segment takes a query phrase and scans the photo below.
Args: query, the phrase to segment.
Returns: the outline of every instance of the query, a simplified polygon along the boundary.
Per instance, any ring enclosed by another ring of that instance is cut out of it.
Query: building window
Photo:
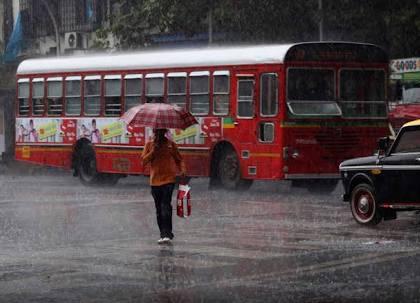
[[[105,76],[105,116],[119,116],[121,113],[121,75],[113,75],[111,76]]]
[[[142,93],[142,75],[140,74],[131,74],[125,76],[125,111],[126,111],[132,107],[137,105],[140,104]]]
[[[101,80],[100,76],[87,76],[84,80],[84,114],[91,116],[98,116],[100,113],[100,86]]]
[[[29,79],[19,79],[18,82],[18,107],[19,115],[22,116],[28,116],[29,114]]]
[[[202,72],[194,72],[190,73],[190,84],[191,106],[190,111],[194,114],[203,115],[208,114],[209,110],[209,71],[204,71]]]
[[[42,78],[36,78],[32,80],[32,112],[34,116],[40,116],[44,114],[45,107],[44,100],[44,79]]]
[[[182,73],[169,73],[168,76],[168,102],[172,104],[175,104],[181,107],[185,107],[186,105],[186,79],[187,73],[186,73],[180,72]]]
[[[229,101],[230,97],[229,93],[230,89],[229,84],[229,71],[217,71],[212,75],[214,76],[213,81],[213,113],[219,115],[225,115],[229,113]]]
[[[254,95],[254,79],[240,79],[242,80],[238,80],[238,117],[250,118],[254,117],[254,103],[253,99]]]
[[[163,103],[164,101],[164,74],[162,73],[157,73],[155,74],[150,74],[146,75],[146,102],[149,103]]]
[[[66,103],[65,110],[65,114],[69,116],[79,116],[81,112],[81,78],[80,76],[77,76],[73,77],[67,77],[66,80],[65,91]]]
[[[62,78],[60,77],[58,78],[48,78],[47,81],[47,111],[48,115],[53,116],[58,116],[62,114],[63,108],[63,85]]]
[[[277,74],[273,73],[261,74],[261,86],[260,107],[260,111],[262,116],[273,116],[277,115],[278,109],[278,81]]]

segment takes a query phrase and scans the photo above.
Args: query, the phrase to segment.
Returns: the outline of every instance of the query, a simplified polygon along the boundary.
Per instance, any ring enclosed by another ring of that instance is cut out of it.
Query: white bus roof
[[[282,63],[285,55],[291,45],[273,45],[268,46],[212,48],[173,50],[162,50],[152,51],[148,50],[141,52],[132,53],[88,55],[81,57],[69,57],[53,58],[31,59],[23,61],[18,67],[17,74],[21,75],[26,74],[52,73],[59,72],[76,72],[99,71],[151,69],[186,67],[214,66],[233,65],[238,65],[264,63]]]
[[[139,70],[171,68],[180,68],[214,66],[239,65],[266,64],[278,64],[283,63],[288,52],[295,46],[304,46],[330,44],[351,45],[355,47],[356,43],[333,43],[335,42],[321,43],[315,42],[311,43],[288,44],[270,45],[244,46],[185,49],[159,50],[146,50],[133,53],[95,54],[95,55],[90,54],[80,57],[75,57],[65,56],[58,58],[49,58],[31,59],[23,61],[19,66],[17,70],[17,75],[58,73],[85,72],[112,71]]]

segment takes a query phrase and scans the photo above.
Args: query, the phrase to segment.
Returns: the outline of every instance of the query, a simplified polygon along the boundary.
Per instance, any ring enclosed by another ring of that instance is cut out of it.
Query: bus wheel
[[[375,225],[379,223],[382,219],[382,215],[378,208],[373,187],[365,183],[357,185],[352,191],[350,205],[352,214],[354,218],[359,224],[366,225]]]
[[[96,163],[95,154],[93,149],[91,145],[84,145],[81,149],[79,153],[78,166],[79,177],[83,185],[92,185],[97,184],[100,178],[100,174],[96,171]]]
[[[236,154],[233,150],[226,150],[223,154],[219,162],[218,169],[218,176],[221,184],[224,188],[229,189],[248,189],[252,184],[253,180],[241,179],[240,166],[238,158]]]

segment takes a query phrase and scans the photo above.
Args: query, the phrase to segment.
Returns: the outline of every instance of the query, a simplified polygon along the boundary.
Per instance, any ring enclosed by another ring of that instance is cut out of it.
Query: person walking
[[[150,177],[151,193],[155,202],[157,222],[160,232],[159,244],[169,243],[174,237],[172,230],[172,208],[171,201],[176,179],[177,169],[181,172],[181,178],[185,178],[186,174],[185,164],[179,151],[176,144],[166,137],[167,129],[154,129],[154,139],[146,144],[142,154],[143,166],[150,164]]]

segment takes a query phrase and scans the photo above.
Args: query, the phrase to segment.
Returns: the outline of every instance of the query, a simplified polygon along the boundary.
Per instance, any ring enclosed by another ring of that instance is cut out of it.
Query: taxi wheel
[[[354,218],[359,224],[366,225],[375,225],[379,223],[382,219],[382,215],[378,207],[376,202],[374,189],[371,185],[362,183],[354,187],[352,191],[350,203],[351,211]]]

